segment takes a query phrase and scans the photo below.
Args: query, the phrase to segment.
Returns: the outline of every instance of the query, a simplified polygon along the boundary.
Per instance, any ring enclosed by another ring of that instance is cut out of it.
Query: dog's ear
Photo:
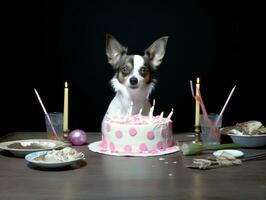
[[[107,34],[106,37],[106,53],[108,60],[108,61],[115,69],[117,68],[117,64],[118,62],[125,53],[126,55],[127,49],[119,43],[118,40],[111,35],[109,34]]]
[[[148,58],[150,64],[153,69],[157,69],[157,68],[161,63],[166,51],[166,47],[168,39],[168,36],[164,36],[166,37],[162,37],[156,40],[150,47],[145,50],[145,54],[144,56]]]

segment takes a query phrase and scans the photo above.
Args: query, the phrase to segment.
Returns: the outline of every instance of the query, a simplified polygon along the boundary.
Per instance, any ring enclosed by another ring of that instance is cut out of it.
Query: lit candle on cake
[[[200,104],[198,100],[200,95],[199,93],[200,89],[200,80],[198,76],[196,83],[196,100],[195,115],[195,126],[199,126],[200,112]]]
[[[69,93],[68,88],[68,84],[69,83],[65,82],[64,95],[64,106],[63,121],[63,129],[64,133],[67,133],[68,131],[68,91]]]

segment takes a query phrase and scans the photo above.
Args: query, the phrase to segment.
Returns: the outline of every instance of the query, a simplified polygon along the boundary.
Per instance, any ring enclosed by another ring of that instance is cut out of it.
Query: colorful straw
[[[45,114],[46,115],[49,122],[51,126],[53,132],[57,138],[58,138],[57,134],[52,123],[49,115],[46,110],[40,97],[36,89],[34,88],[35,93],[38,99]]]
[[[237,86],[234,86],[231,91],[222,109],[220,113],[215,122],[215,125],[217,125],[219,121],[219,120],[221,117],[230,99],[236,87]]]

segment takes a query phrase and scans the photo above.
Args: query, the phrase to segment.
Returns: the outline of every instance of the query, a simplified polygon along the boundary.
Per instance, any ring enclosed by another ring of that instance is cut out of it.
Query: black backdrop
[[[254,119],[266,123],[264,94],[265,90],[265,75],[261,72],[265,66],[265,60],[262,51],[264,37],[263,30],[262,6],[254,1],[245,2],[241,1],[157,1],[99,1],[35,1],[11,2],[3,6],[2,41],[1,116],[1,132],[16,131],[45,131],[44,116],[41,108],[32,88],[37,88],[48,111],[63,111],[63,89],[64,81],[68,81],[70,91],[69,124],[70,130],[79,128],[89,132],[99,131],[102,118],[114,94],[109,85],[109,81],[113,75],[112,67],[106,62],[105,49],[105,33],[111,33],[123,44],[128,47],[130,54],[141,54],[156,39],[167,34],[169,38],[166,55],[161,66],[155,75],[158,81],[156,88],[152,94],[151,99],[155,98],[157,103],[155,113],[158,114],[162,111],[169,113],[172,107],[176,110],[173,116],[174,132],[189,131],[193,130],[195,104],[191,96],[189,85],[189,80],[195,80],[198,75],[201,79],[201,90],[206,107],[209,112],[219,112],[233,86],[237,85],[235,92],[225,111],[223,121],[223,125],[231,125],[242,121]]]

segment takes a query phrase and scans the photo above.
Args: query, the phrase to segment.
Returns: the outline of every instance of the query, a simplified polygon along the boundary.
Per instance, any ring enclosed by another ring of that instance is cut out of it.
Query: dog
[[[144,56],[138,55],[127,55],[127,48],[120,44],[120,42],[116,38],[109,34],[106,34],[106,53],[108,61],[111,65],[115,71],[115,75],[113,77],[110,82],[116,94],[115,96],[109,105],[105,116],[111,117],[123,117],[127,116],[130,106],[132,116],[141,112],[142,115],[148,115],[151,105],[149,101],[149,96],[154,88],[156,81],[153,77],[153,73],[158,67],[161,63],[166,51],[166,47],[168,39],[168,36],[162,37],[158,39],[149,46],[144,52]]]

